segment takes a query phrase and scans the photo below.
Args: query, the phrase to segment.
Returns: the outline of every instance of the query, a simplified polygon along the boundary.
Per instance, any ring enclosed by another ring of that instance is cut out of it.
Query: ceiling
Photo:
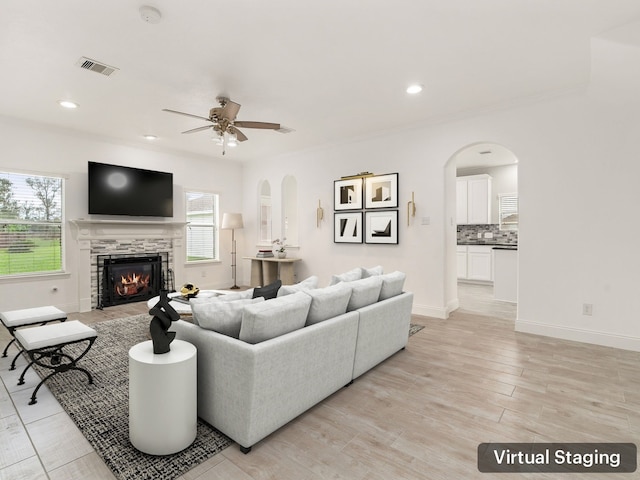
[[[228,150],[225,158],[241,161],[275,155],[466,115],[484,109],[507,105],[529,97],[553,93],[587,84],[590,72],[590,38],[640,17],[640,2],[633,0],[378,0],[357,1],[239,0],[230,3],[216,0],[150,0],[146,4],[158,8],[163,16],[158,24],[144,22],[138,9],[146,3],[128,0],[3,0],[0,10],[0,115],[50,124],[112,138],[128,144],[148,143],[143,134],[157,135],[152,147],[221,158],[222,148],[215,146],[208,131],[185,135],[179,132],[206,124],[200,120],[162,112],[166,108],[206,116],[221,93],[243,105],[237,119],[280,123],[294,131],[290,133],[244,129],[250,140]],[[108,77],[76,66],[82,55],[120,70]],[[413,97],[404,91],[413,82],[424,84],[425,89]],[[64,110],[56,103],[65,98],[80,104],[76,110]]]

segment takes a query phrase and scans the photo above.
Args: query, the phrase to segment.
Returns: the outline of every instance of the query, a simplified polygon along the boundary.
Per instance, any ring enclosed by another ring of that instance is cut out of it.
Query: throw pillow
[[[249,305],[244,308],[239,339],[248,343],[254,344],[277,337],[304,327],[311,302],[311,297],[301,291],[296,293],[254,305]]]
[[[400,294],[402,293],[404,284],[406,278],[406,274],[400,271],[396,271],[391,273],[382,275],[382,285],[380,293],[379,300],[384,300]]]
[[[374,267],[368,268],[368,269],[363,267],[361,268],[362,274],[361,278],[367,278],[372,276],[381,275],[383,274],[383,267],[379,265]]]
[[[194,299],[190,302],[193,314],[194,323],[205,329],[212,330],[231,337],[238,338],[240,332],[242,317],[242,312],[246,305],[264,302],[264,298],[260,297],[253,299],[243,299],[228,301],[224,301],[216,297],[216,299]]]
[[[292,285],[282,285],[277,294],[278,297],[295,293],[299,291],[304,291],[317,288],[319,280],[317,276],[311,276],[296,284]]]
[[[342,282],[335,285],[317,289],[309,290],[304,292],[312,298],[311,304],[307,318],[306,325],[311,325],[345,313],[351,294],[352,288],[350,283]]]
[[[278,291],[283,283],[279,279],[274,282],[268,285],[261,287],[257,287],[253,289],[253,298],[262,297],[266,300],[268,300],[276,298]]]
[[[359,267],[338,275],[333,275],[330,282],[330,285],[334,285],[340,282],[348,282],[358,280],[362,278],[362,269]]]
[[[243,299],[249,299],[253,298],[253,289],[249,289],[244,291],[225,294],[218,296],[215,298],[224,301],[233,301]]]
[[[350,283],[352,290],[351,296],[347,307],[347,311],[352,311],[377,302],[380,295],[382,284],[382,280],[381,276],[375,276],[355,281]]]

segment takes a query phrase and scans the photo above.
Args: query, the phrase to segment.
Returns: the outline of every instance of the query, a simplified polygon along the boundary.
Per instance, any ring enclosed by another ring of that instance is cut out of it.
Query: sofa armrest
[[[360,315],[353,373],[353,379],[358,377],[379,363],[406,346],[408,340],[413,299],[413,292],[404,292],[401,294],[358,309]]]

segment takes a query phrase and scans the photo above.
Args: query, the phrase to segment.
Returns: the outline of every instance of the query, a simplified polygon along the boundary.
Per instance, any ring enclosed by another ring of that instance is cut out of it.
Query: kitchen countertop
[[[457,245],[464,246],[490,246],[496,248],[515,249],[519,248],[517,244],[498,243],[478,242],[458,242]]]

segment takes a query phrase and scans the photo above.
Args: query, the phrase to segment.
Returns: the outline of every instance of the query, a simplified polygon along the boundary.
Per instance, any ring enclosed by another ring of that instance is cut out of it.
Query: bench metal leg
[[[2,357],[7,357],[9,347],[15,342],[15,338],[13,338],[6,346],[3,352]]]
[[[24,384],[24,377],[29,368],[35,364],[41,367],[49,369],[54,371],[43,378],[35,388],[31,397],[30,405],[37,403],[36,395],[39,389],[48,379],[57,374],[66,372],[72,370],[77,370],[86,374],[88,379],[88,384],[93,384],[93,377],[89,371],[76,365],[77,362],[88,353],[97,337],[91,337],[57,345],[51,346],[26,352],[31,360],[24,370],[19,378],[18,385]],[[87,345],[80,355],[73,357],[63,351],[63,347],[81,342],[87,342]]]

